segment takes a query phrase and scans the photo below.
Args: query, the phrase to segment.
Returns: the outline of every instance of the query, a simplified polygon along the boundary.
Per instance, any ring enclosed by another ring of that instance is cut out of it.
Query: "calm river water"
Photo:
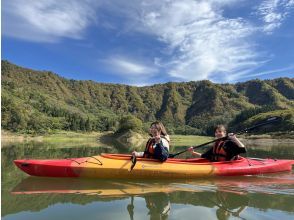
[[[27,143],[6,144],[1,150],[2,187],[1,212],[2,219],[9,220],[53,220],[68,219],[72,220],[121,219],[201,219],[205,220],[212,219],[284,219],[294,219],[294,171],[284,173],[256,176],[215,178],[191,180],[170,180],[166,181],[152,180],[136,181],[76,179],[67,179],[30,177],[16,168],[13,163],[13,159],[30,158],[57,158],[78,157],[96,155],[103,152],[112,153],[124,153],[128,151],[122,148],[80,145],[71,147],[69,143],[63,148],[57,148],[48,144],[31,142]],[[248,157],[294,159],[294,146],[280,146],[257,146],[249,148]],[[178,146],[174,151],[182,150]]]

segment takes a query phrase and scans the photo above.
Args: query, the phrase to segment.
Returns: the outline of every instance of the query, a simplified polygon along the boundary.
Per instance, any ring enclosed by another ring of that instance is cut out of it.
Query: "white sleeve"
[[[136,152],[135,155],[137,157],[143,157],[144,156],[144,152]]]
[[[167,148],[169,151],[169,142],[164,138],[161,139],[163,146],[163,147]]]

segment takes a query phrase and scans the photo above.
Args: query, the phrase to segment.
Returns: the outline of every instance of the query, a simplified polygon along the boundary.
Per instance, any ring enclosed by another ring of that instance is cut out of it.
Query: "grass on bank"
[[[170,136],[171,140],[171,145],[178,146],[193,146],[201,144],[212,140],[213,138],[214,137],[205,136],[187,135],[172,135]]]
[[[24,142],[28,141],[45,142],[57,143],[68,142],[98,142],[101,137],[107,137],[112,132],[87,132],[87,133],[67,131],[57,131],[59,132],[43,135],[34,135],[22,134],[14,133],[2,130],[1,135],[1,142]],[[200,144],[212,140],[212,137],[201,136],[187,135],[171,135],[171,145],[180,146],[190,146]]]
[[[3,146],[7,143],[12,143],[19,142],[17,143],[32,142],[43,142],[51,144],[54,144],[54,146],[63,146],[67,143],[74,143],[78,145],[84,144],[96,146],[100,144],[105,146],[105,139],[108,139],[107,143],[113,141],[112,132],[83,132],[61,131],[57,131],[57,132],[44,135],[38,135],[20,134],[1,130],[1,142]],[[206,136],[186,135],[170,135],[171,141],[171,146],[194,146],[213,140],[213,137]],[[294,132],[286,133],[280,133],[271,133],[260,135],[246,135],[238,136],[244,139],[250,140],[273,139],[279,140],[288,139],[286,140],[294,139]],[[104,144],[99,140],[104,139]],[[147,142],[148,137],[147,135],[146,140]]]
[[[31,141],[38,142],[49,142],[53,143],[74,142],[94,142],[102,136],[106,134],[106,131],[105,133],[97,132],[90,132],[84,133],[80,132],[64,131],[60,131],[53,133],[42,135],[35,135],[27,134],[15,133],[1,130],[1,141],[2,143],[11,142],[27,142]]]

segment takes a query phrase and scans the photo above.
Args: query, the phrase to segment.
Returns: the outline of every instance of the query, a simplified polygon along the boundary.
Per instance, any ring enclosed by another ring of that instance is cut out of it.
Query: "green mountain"
[[[37,71],[21,67],[6,61],[2,61],[2,89],[1,93],[2,111],[2,118],[1,125],[3,129],[20,132],[46,132],[54,130],[76,130],[87,131],[96,130],[101,131],[118,129],[120,118],[129,114],[143,121],[146,125],[155,120],[161,120],[168,128],[170,132],[190,134],[205,134],[217,123],[229,124],[236,127],[255,115],[267,112],[278,113],[288,110],[293,113],[294,103],[294,78],[280,78],[272,80],[253,80],[242,83],[232,84],[216,84],[206,80],[177,83],[172,82],[163,84],[141,87],[116,84],[98,83],[91,81],[70,80],[59,76],[49,71]],[[293,120],[294,116],[290,114],[286,120]]]

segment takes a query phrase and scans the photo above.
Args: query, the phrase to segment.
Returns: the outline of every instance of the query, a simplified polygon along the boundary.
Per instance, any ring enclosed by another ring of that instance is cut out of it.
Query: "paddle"
[[[133,155],[132,154],[131,159],[132,164],[129,170],[129,172],[131,172],[135,166],[136,165],[137,159],[135,155]]]
[[[240,131],[236,132],[235,133],[235,134],[239,134],[246,133],[252,130],[265,125],[275,122],[279,121],[282,118],[280,117],[270,117],[263,122],[252,126],[248,128],[246,128]],[[227,136],[220,138],[201,144],[196,146],[193,146],[193,149],[196,149],[209,144],[222,140],[225,140],[229,137]],[[174,154],[169,154],[169,158],[174,158],[174,157],[183,153],[189,150],[187,149],[185,150],[184,150]]]
[[[127,209],[131,220],[135,219],[134,218],[134,203],[133,205],[134,201],[134,197],[132,195],[131,198],[131,202],[132,203],[128,204]]]

